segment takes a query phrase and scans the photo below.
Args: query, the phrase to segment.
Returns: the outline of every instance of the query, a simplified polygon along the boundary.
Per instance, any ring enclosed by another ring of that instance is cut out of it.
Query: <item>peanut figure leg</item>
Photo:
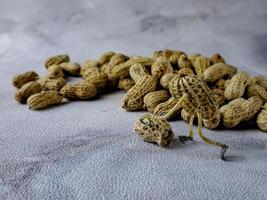
[[[225,160],[225,155],[224,155],[226,151],[228,148],[229,147],[224,144],[216,141],[214,141],[212,140],[203,135],[202,128],[202,112],[200,109],[197,113],[198,119],[198,131],[200,136],[202,140],[209,144],[215,145],[221,147],[222,149],[220,154],[220,158],[223,160]]]
[[[189,136],[183,136],[185,135],[179,136],[179,140],[182,142],[188,141],[189,140],[193,140],[194,133],[193,130],[193,126],[194,116],[192,116],[190,117],[189,126]]]

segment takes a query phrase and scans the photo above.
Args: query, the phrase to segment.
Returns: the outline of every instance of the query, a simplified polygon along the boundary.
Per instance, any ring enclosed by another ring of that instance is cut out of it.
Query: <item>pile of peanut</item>
[[[60,104],[64,99],[73,100],[87,100],[95,98],[99,94],[118,89],[126,90],[122,107],[128,111],[133,111],[146,109],[151,113],[157,115],[161,115],[168,112],[177,102],[177,98],[173,98],[168,88],[175,86],[176,77],[195,75],[205,81],[220,107],[220,113],[210,121],[203,121],[203,124],[208,128],[212,129],[216,128],[221,124],[228,128],[233,128],[243,121],[256,120],[258,127],[267,133],[267,78],[260,75],[252,77],[246,72],[240,71],[235,67],[226,63],[224,58],[220,54],[216,53],[209,58],[197,53],[188,55],[182,51],[168,50],[156,51],[149,57],[135,56],[129,57],[121,53],[107,52],[102,55],[96,60],[86,60],[81,66],[77,63],[71,63],[68,55],[58,55],[51,57],[46,60],[44,65],[47,70],[47,74],[42,77],[32,70],[13,77],[13,85],[18,89],[15,96],[16,101],[20,103],[26,103],[32,109],[40,109],[51,105]],[[184,110],[180,110],[174,115],[180,115],[185,121],[189,121],[190,116]],[[82,77],[82,80],[75,83],[67,83],[68,76]]]

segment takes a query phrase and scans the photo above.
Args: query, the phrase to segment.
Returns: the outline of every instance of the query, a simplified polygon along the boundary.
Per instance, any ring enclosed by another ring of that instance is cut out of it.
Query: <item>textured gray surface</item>
[[[41,74],[45,72],[43,65],[44,58],[59,53],[67,53],[71,55],[72,60],[80,62],[88,58],[95,58],[100,54],[108,50],[113,50],[127,54],[148,55],[156,49],[168,48],[181,49],[187,52],[200,52],[208,56],[215,52],[221,52],[228,62],[254,74],[267,74],[266,61],[267,43],[267,8],[266,1],[177,1],[173,0],[167,1],[122,1],[71,0],[65,1],[33,1],[0,0],[0,165],[0,199],[243,199],[267,199],[267,135],[259,131],[255,127],[246,124],[234,130],[204,130],[209,137],[222,141],[229,145],[230,149],[227,153],[231,161],[223,162],[218,159],[220,149],[204,144],[196,135],[196,143],[184,145],[175,140],[169,148],[163,149],[151,144],[143,143],[132,131],[133,122],[140,112],[135,113],[125,112],[121,107],[122,92],[103,95],[98,100],[69,103],[40,111],[29,111],[26,106],[17,104],[13,99],[15,91],[10,82],[13,75],[32,69]],[[181,121],[172,123],[176,136],[187,133],[187,124]]]

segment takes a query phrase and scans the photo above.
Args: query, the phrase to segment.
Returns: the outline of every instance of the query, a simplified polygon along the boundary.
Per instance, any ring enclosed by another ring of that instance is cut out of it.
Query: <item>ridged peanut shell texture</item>
[[[36,81],[41,84],[42,88],[42,90],[46,91],[47,90],[53,90],[58,91],[64,86],[68,83],[67,82],[64,78],[61,77],[56,79],[50,79],[46,77],[42,78],[41,78]]]
[[[30,109],[39,109],[44,108],[48,106],[57,104],[61,103],[64,97],[60,95],[57,91],[53,91],[51,89],[50,91],[46,91],[38,93],[35,94],[30,96],[27,101],[27,105],[28,105]]]
[[[13,77],[12,82],[15,87],[20,88],[25,84],[31,81],[34,81],[38,79],[39,77],[37,73],[33,71],[29,71],[24,73],[23,73]]]
[[[157,79],[149,75],[147,75],[143,77],[128,91],[127,92],[123,98],[123,105],[122,107],[128,111],[133,111],[143,109],[143,99],[144,97],[147,93],[155,91],[157,88]]]
[[[47,58],[45,62],[45,67],[48,69],[50,66],[55,65],[60,65],[58,64],[69,62],[70,60],[69,56],[66,54],[61,54],[63,55],[58,55]]]
[[[235,106],[227,108],[222,111],[222,109],[220,109],[220,111],[222,114],[223,122],[226,127],[231,128],[232,128],[238,125],[240,122],[245,121],[251,120],[258,112],[260,109],[263,103],[262,99],[254,96],[245,101],[241,104],[239,106]]]
[[[79,83],[67,84],[60,90],[60,94],[61,94],[66,98],[74,100],[79,100],[91,99],[95,97],[97,93],[97,89],[95,85],[90,83],[85,82],[81,82]]]
[[[203,76],[203,80],[207,82],[211,82],[211,83],[216,81],[225,77],[230,77],[230,78],[235,74],[237,73],[237,69],[236,68],[229,65],[227,65],[223,63],[218,63],[209,67],[209,68],[204,71]]]
[[[243,96],[246,88],[249,83],[250,78],[248,74],[249,73],[243,72],[239,72],[232,77],[225,90],[225,96],[227,100],[230,100],[238,98]]]
[[[16,92],[15,96],[15,100],[21,103],[26,103],[27,99],[32,95],[36,93],[38,93],[42,91],[42,87],[41,86],[38,82],[34,81],[30,81],[32,82],[29,82],[25,84]]]
[[[170,97],[170,95],[168,91],[166,90],[159,90],[157,91],[151,92],[145,95],[144,100],[144,108],[146,108],[150,113],[154,113],[154,110],[157,105],[168,100]]]
[[[160,57],[156,59],[156,61],[152,64],[151,69],[151,75],[158,79],[160,79],[164,74],[168,73],[172,73],[173,71],[173,69],[170,63],[167,58],[162,57]]]
[[[267,132],[267,104],[266,102],[263,108],[259,114],[258,115],[257,120],[257,124],[260,129],[265,132]]]
[[[150,114],[146,114],[139,117],[134,124],[134,131],[146,142],[157,143],[158,145],[163,147],[168,145],[171,141],[172,140],[174,135],[170,125],[167,121],[159,118],[158,116]]]

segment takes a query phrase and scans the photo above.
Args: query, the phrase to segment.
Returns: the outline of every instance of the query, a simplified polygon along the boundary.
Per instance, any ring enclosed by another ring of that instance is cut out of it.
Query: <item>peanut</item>
[[[184,68],[180,69],[177,73],[178,75],[183,76],[194,75],[194,73],[192,69],[188,68]]]
[[[176,74],[171,73],[167,73],[163,75],[160,80],[160,84],[164,89],[168,89],[169,88],[169,84],[171,80],[172,80],[175,75]]]
[[[135,81],[133,79],[129,78],[123,78],[125,79],[120,79],[118,83],[118,88],[121,89],[125,90],[126,91],[130,90],[135,84]]]
[[[33,71],[30,71],[23,73],[13,77],[13,78],[12,82],[15,87],[20,88],[25,84],[31,81],[34,81],[38,79],[39,77],[37,73]]]
[[[58,65],[51,65],[53,66],[49,66],[48,71],[47,77],[52,79],[56,79],[64,76],[62,68]]]
[[[265,89],[267,89],[267,78],[261,75],[259,75],[252,78],[252,83],[258,84],[259,85]]]
[[[212,64],[221,63],[225,63],[225,60],[224,59],[220,54],[216,53],[212,55],[210,59]]]
[[[139,110],[143,108],[143,99],[144,97],[147,93],[155,91],[157,88],[157,81],[154,77],[149,75],[145,75],[128,91],[127,92],[123,98],[123,105],[122,107],[128,111],[132,111]]]
[[[172,73],[173,71],[173,69],[170,63],[167,58],[162,57],[158,57],[160,58],[157,58],[155,62],[152,64],[151,69],[151,75],[155,77],[156,79],[160,79],[164,74],[168,73]]]
[[[46,91],[34,94],[29,97],[27,101],[27,105],[28,105],[30,109],[39,109],[52,105],[61,103],[63,99],[63,96],[59,95],[60,94],[56,91],[50,90],[51,91]]]
[[[238,73],[232,77],[230,81],[225,90],[225,96],[227,100],[230,100],[238,98],[243,96],[246,88],[249,83],[250,78],[248,74],[245,72],[240,72]]]
[[[98,60],[99,60],[100,65],[103,65],[109,62],[112,57],[117,53],[110,51],[108,52],[107,52],[101,55]]]
[[[265,101],[267,101],[267,90],[263,87],[257,84],[251,84],[253,85],[249,85],[247,88],[247,96],[249,97],[256,96],[260,97]]]
[[[179,99],[180,98],[171,97],[166,101],[157,105],[154,110],[154,114],[159,116],[163,116],[165,115],[178,103]],[[179,110],[178,110],[174,113],[173,114],[173,115],[168,118],[168,120],[172,119],[178,115],[180,113],[181,109]]]
[[[187,68],[191,68],[192,66],[191,62],[187,57],[187,56],[183,54],[183,55],[180,56],[178,60],[178,65],[180,69]]]
[[[58,55],[51,57],[47,58],[47,60],[45,62],[45,66],[47,69],[51,66],[54,65],[58,65],[62,63],[66,63],[70,61],[70,59],[68,55],[64,54],[62,55]]]
[[[101,66],[100,65],[99,61],[93,60],[86,60],[82,66],[80,70],[80,74],[82,77],[86,77],[86,75],[88,72],[87,73],[88,69],[90,72],[90,69],[97,69]]]
[[[218,63],[211,66],[207,69],[204,71],[203,75],[203,79],[204,81],[213,83],[214,82],[225,77],[227,78],[231,78],[233,75],[237,73],[237,69],[236,68],[229,65],[227,65],[223,63]]]
[[[131,77],[135,82],[136,84],[143,76],[150,75],[147,69],[142,65],[138,63],[137,64],[133,64],[130,68],[129,73]]]
[[[161,90],[152,92],[146,94],[144,98],[144,108],[148,110],[149,112],[153,114],[154,112],[155,107],[159,104],[166,101],[170,98],[170,95],[168,91],[166,90]]]
[[[72,100],[79,99],[83,100],[86,99],[91,99],[95,97],[97,93],[97,89],[95,85],[91,83],[84,82],[81,82],[77,83],[71,84],[67,84],[60,90],[60,94],[61,94],[65,97],[69,99],[74,99]]]
[[[50,90],[59,91],[62,87],[66,85],[67,83],[65,79],[61,77],[56,79],[50,79],[46,77],[42,78],[41,78],[36,81],[41,84],[42,88],[42,90],[47,91],[45,90]]]
[[[261,111],[258,115],[257,120],[257,124],[260,129],[261,130],[265,132],[267,132],[267,103],[264,104],[266,105],[264,105],[262,110]]]
[[[26,103],[27,99],[32,95],[36,93],[38,93],[42,91],[42,87],[41,86],[38,82],[34,81],[30,81],[32,82],[29,82],[25,84],[16,92],[15,96],[15,100],[21,103]]]
[[[119,79],[124,78],[130,75],[130,71],[129,71],[132,65],[137,64],[141,64],[145,66],[147,65],[151,65],[154,61],[153,59],[149,58],[132,58],[127,61],[121,64],[117,65],[112,68],[111,73],[110,79]]]
[[[190,54],[187,56],[190,61],[191,61],[192,65],[194,65],[194,63],[197,57],[201,56],[201,54],[197,53],[192,53],[194,54]]]
[[[108,81],[108,77],[106,73],[104,73],[99,67],[97,72],[96,70],[93,74],[92,72],[91,74],[86,76],[85,81],[86,82],[94,84],[99,90],[103,90],[106,86]]]
[[[260,109],[263,103],[262,99],[254,96],[255,97],[252,97],[247,100],[239,106],[235,106],[234,108],[229,109],[226,108],[222,114],[223,122],[226,127],[231,128],[236,126],[242,121],[247,121],[253,118],[257,113]]]
[[[203,72],[212,65],[211,64],[211,63],[209,58],[202,56],[198,56],[193,63],[193,67],[195,72],[198,77],[202,77]]]
[[[79,64],[77,63],[61,63],[59,66],[61,67],[65,75],[69,75],[78,76],[80,74],[80,70],[81,68]]]

